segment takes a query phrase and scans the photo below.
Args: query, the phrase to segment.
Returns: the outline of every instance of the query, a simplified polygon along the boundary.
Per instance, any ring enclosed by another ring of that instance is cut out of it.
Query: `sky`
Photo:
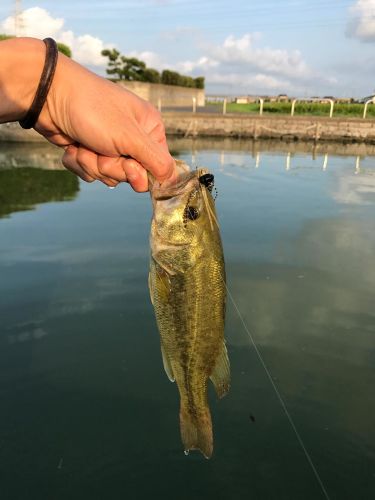
[[[297,97],[319,96],[362,97],[375,93],[375,0],[128,0],[91,1],[81,0],[22,0],[22,35],[41,37],[50,36],[69,45],[73,51],[73,58],[101,75],[105,75],[106,59],[101,56],[101,49],[116,47],[123,55],[133,55],[145,61],[150,68],[175,70],[187,75],[206,77],[206,94],[227,95],[256,95],[285,93]],[[0,33],[14,34],[15,1],[0,0]]]

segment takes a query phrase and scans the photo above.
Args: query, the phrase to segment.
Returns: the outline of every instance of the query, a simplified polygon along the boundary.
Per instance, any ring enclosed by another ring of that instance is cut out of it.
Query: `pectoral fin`
[[[226,347],[225,342],[223,342],[221,351],[217,358],[213,371],[210,378],[215,388],[218,397],[221,398],[225,396],[229,390],[230,384],[230,366]]]
[[[168,273],[163,270],[157,263],[153,262],[152,261],[150,269],[148,282],[151,299],[152,304],[155,305],[154,302],[156,299],[156,297],[164,303],[168,302],[169,298],[170,290],[170,279]]]
[[[175,379],[172,367],[169,359],[167,353],[166,355],[165,349],[162,342],[161,343],[161,348],[163,363],[165,371],[168,377],[171,382],[175,382]]]

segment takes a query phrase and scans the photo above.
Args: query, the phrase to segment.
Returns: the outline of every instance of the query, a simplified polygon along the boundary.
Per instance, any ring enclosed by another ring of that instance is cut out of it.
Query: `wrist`
[[[43,68],[44,64],[46,50],[43,41],[32,38],[15,38],[0,42],[0,122],[17,121],[23,118],[30,107],[36,92]]]

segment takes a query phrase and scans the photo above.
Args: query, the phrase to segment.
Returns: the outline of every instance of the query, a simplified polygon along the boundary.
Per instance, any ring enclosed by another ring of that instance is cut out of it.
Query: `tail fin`
[[[208,459],[211,457],[213,450],[213,438],[211,417],[208,405],[203,411],[196,415],[192,415],[188,408],[182,405],[180,411],[180,424],[181,436],[186,456],[190,450],[200,450],[203,455]]]

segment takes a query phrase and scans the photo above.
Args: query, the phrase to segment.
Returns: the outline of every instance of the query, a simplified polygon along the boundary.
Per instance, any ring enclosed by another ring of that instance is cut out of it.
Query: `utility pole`
[[[22,0],[15,0],[14,17],[15,33],[16,37],[23,35],[24,25],[22,11]]]

